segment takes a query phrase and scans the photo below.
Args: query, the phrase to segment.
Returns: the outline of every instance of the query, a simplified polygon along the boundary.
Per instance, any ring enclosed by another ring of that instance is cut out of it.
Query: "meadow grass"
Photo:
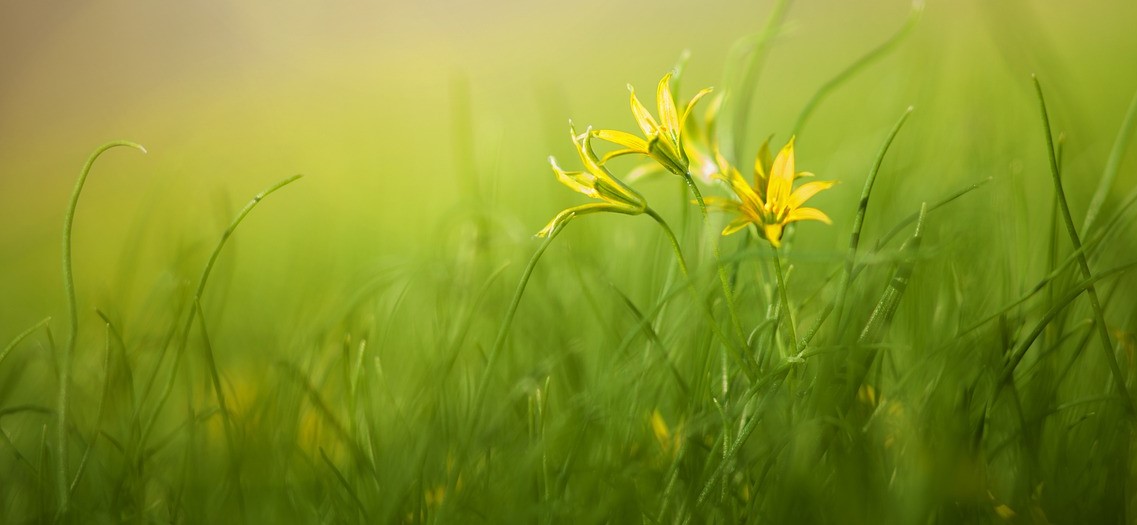
[[[65,211],[62,255],[67,334],[57,345],[54,316],[17,331],[0,352],[0,510],[4,522],[717,523],[1125,523],[1135,519],[1132,385],[1137,368],[1133,219],[1137,189],[1115,200],[1137,116],[1136,96],[1111,138],[1094,191],[1086,141],[1055,139],[1054,130],[1090,131],[1064,123],[1042,95],[1051,78],[1022,78],[1002,103],[1037,108],[1021,130],[995,147],[963,146],[977,156],[1008,155],[968,166],[966,176],[934,181],[942,155],[932,123],[952,112],[896,103],[892,127],[869,126],[863,153],[834,160],[808,143],[830,141],[834,131],[804,133],[842,89],[906,43],[923,13],[918,4],[899,30],[815,88],[780,139],[798,135],[798,165],[843,183],[816,199],[834,223],[790,222],[781,238],[770,238],[765,217],[727,237],[718,233],[733,217],[713,210],[716,199],[740,199],[732,185],[699,179],[687,165],[625,188],[626,159],[605,162],[601,174],[572,179],[610,213],[571,213],[535,239],[539,223],[519,236],[494,208],[485,174],[477,170],[467,87],[457,83],[454,114],[463,201],[444,219],[451,236],[436,243],[434,255],[384,267],[344,291],[332,307],[288,315],[272,303],[295,292],[287,279],[261,306],[275,316],[271,326],[247,327],[244,312],[223,309],[225,291],[241,281],[209,279],[242,238],[241,222],[299,176],[283,179],[253,197],[204,250],[184,250],[188,263],[168,270],[174,287],[155,287],[141,307],[95,303],[73,279],[72,224],[84,218],[79,196],[101,153],[130,142],[109,142],[89,157]],[[776,2],[762,31],[736,45],[724,76],[717,140],[724,158],[750,179],[751,134],[771,132],[752,118],[761,73],[791,2]],[[637,162],[687,162],[650,149]]]

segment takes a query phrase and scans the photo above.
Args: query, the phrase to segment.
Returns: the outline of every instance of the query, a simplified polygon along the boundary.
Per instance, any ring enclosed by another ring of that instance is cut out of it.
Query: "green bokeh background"
[[[773,2],[466,2],[433,0],[411,3],[89,2],[70,4],[7,2],[0,12],[0,344],[49,315],[60,334],[67,315],[60,266],[60,235],[68,194],[88,153],[106,140],[129,139],[147,146],[148,155],[117,148],[99,159],[79,203],[73,247],[81,326],[75,374],[77,396],[100,389],[103,330],[95,308],[121,322],[139,375],[151,367],[160,329],[174,319],[210,250],[237,210],[258,191],[294,173],[306,175],[254,209],[224,251],[203,302],[220,369],[236,398],[267,420],[306,428],[303,390],[265,370],[274,362],[296,363],[338,411],[356,410],[338,377],[341,339],[367,337],[391,376],[367,406],[373,423],[405,424],[385,403],[417,414],[389,443],[403,443],[422,468],[388,458],[385,482],[414,493],[450,475],[451,444],[462,440],[463,397],[476,378],[524,262],[539,242],[531,237],[559,210],[585,201],[556,182],[545,158],[575,161],[566,123],[632,130],[625,83],[651,99],[655,82],[689,49],[681,96],[722,83],[724,71],[739,61],[732,46],[762,29]],[[1075,222],[1080,224],[1137,84],[1137,3],[1127,2],[929,1],[909,38],[826,97],[798,137],[798,166],[841,184],[810,201],[834,217],[834,225],[802,224],[795,233],[793,285],[799,304],[843,258],[862,185],[885,134],[909,105],[916,110],[888,154],[866,219],[865,239],[874,240],[903,217],[969,183],[992,181],[929,219],[927,248],[889,341],[912,351],[896,359],[938,389],[906,430],[933,443],[899,476],[914,492],[891,494],[894,510],[878,514],[862,495],[880,487],[849,472],[886,463],[876,451],[831,458],[834,478],[815,473],[804,455],[777,464],[786,492],[806,495],[763,509],[775,521],[803,500],[815,513],[806,521],[851,522],[921,517],[957,485],[983,485],[1030,518],[1032,481],[1108,479],[1127,468],[1132,437],[1091,416],[1065,446],[1055,442],[1061,426],[1049,427],[1035,448],[1041,471],[1023,475],[1021,456],[991,462],[989,475],[944,480],[966,454],[952,455],[971,427],[951,419],[955,395],[1000,362],[996,334],[968,343],[952,331],[999,309],[1046,275],[1054,193],[1030,74],[1044,83],[1055,133],[1063,136],[1063,175]],[[587,491],[566,492],[565,508],[541,507],[550,517],[623,522],[648,516],[627,504],[663,484],[622,450],[624,435],[650,438],[647,416],[655,407],[711,428],[706,394],[678,401],[665,373],[609,353],[632,324],[607,282],[642,306],[657,298],[671,255],[646,218],[591,216],[575,221],[542,260],[517,320],[495,392],[508,402],[552,376],[554,450],[573,441],[582,403],[615,420],[586,442],[588,471],[573,479],[635,479],[585,506]],[[912,6],[904,1],[793,1],[761,72],[738,164],[746,167],[765,136],[784,142],[799,112],[819,86],[901,28]],[[270,478],[293,459],[264,444],[276,431],[247,422],[242,439],[252,519],[349,519],[317,460],[293,472],[319,512],[293,516]],[[466,521],[484,506],[514,520],[533,517],[527,507],[509,505],[536,463],[506,405],[502,434],[479,435],[487,448],[521,456],[514,470],[467,491],[473,499],[438,515],[440,521]],[[0,366],[1,406],[54,403],[56,377],[48,342],[37,336]],[[230,518],[234,499],[209,490],[226,472],[219,439],[201,447],[219,454],[202,462],[183,520]],[[1101,350],[1091,347],[1059,397],[1068,402],[1109,382]],[[426,390],[482,282],[493,282],[465,337],[455,343],[458,367],[437,390]],[[1129,219],[1093,260],[1097,270],[1132,261],[1137,243]],[[1121,296],[1106,311],[1122,354],[1131,353],[1137,308]],[[204,368],[192,361],[171,405],[204,407],[210,403]],[[1092,499],[1071,503],[1048,492],[1050,517],[1115,517],[1117,508]],[[659,179],[636,185],[675,224],[680,223],[674,181]],[[1107,217],[1137,183],[1137,148],[1130,147],[1104,208]],[[18,448],[35,451],[41,420],[22,415],[2,421]],[[37,508],[23,488],[4,493],[4,511],[28,520]],[[974,346],[988,361],[921,353],[941,343]],[[1089,450],[1101,442],[1086,471],[1066,472],[1065,447]],[[698,267],[711,267],[692,220],[683,237]],[[154,458],[155,479],[177,478],[178,453]],[[1133,506],[1131,489],[1094,487],[1102,501]],[[852,303],[866,315],[879,295],[880,286],[853,290]],[[1011,314],[1016,336],[1041,314],[1036,305]],[[406,503],[382,491],[373,504],[394,516]],[[1050,398],[1025,392],[1028,411],[1045,414]],[[700,338],[679,328],[666,339],[680,349]],[[761,319],[768,304],[744,305],[747,320]],[[920,399],[920,387],[897,387],[897,399]],[[75,499],[101,509],[94,488]],[[344,464],[345,449],[331,449],[330,463]],[[158,425],[178,433],[172,413]],[[1130,277],[1117,288],[1122,296],[1134,288]],[[1092,315],[1080,302],[1074,320]],[[618,175],[634,164],[612,163]],[[1015,434],[996,425],[995,438]],[[86,430],[90,415],[75,416]]]

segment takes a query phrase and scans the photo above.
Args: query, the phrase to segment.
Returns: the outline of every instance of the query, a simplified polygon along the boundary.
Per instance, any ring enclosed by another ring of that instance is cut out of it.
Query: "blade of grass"
[[[803,127],[818,105],[832,92],[843,83],[870,65],[882,58],[908,36],[921,17],[924,7],[922,0],[916,0],[912,4],[908,17],[900,29],[885,41],[859,58],[820,87],[803,107],[792,128],[792,135],[799,136]]]
[[[0,365],[5,360],[11,351],[33,333],[39,329],[47,326],[53,318],[47,317],[37,323],[15,337],[0,353]]]
[[[1099,183],[1092,197],[1084,219],[1081,232],[1085,233],[1089,232],[1099,214],[1104,203],[1120,170],[1120,165],[1134,129],[1137,124],[1137,93],[1134,93],[1114,142],[1112,146]]]
[[[845,328],[845,321],[844,307],[851,280],[862,229],[872,189],[886,154],[893,141],[906,121],[913,111],[913,107],[909,106],[891,129],[880,149],[871,167],[862,192],[855,217],[845,262],[845,269],[839,289],[834,308],[838,316],[838,333],[843,333]]]
[[[240,514],[239,519],[242,523],[247,521],[247,511],[244,493],[240,475],[240,467],[241,463],[234,434],[232,417],[221,382],[219,373],[203,310],[199,299],[195,303],[195,307],[198,313],[198,325],[200,329],[202,340],[202,349],[209,372],[215,396],[220,410],[226,442],[229,454],[229,471],[235,488]]]
[[[252,198],[238,213],[224,232],[212,251],[203,269],[190,304],[199,304],[203,295],[210,275],[225,245],[236,229],[253,209],[266,197],[288,185],[300,179],[303,175],[294,175],[272,185]],[[174,360],[167,380],[153,410],[154,415],[145,425],[142,432],[140,442],[144,444],[153,425],[172,391],[182,355],[188,343],[189,334],[196,316],[198,309],[191,306],[182,327],[181,336],[174,355]],[[144,394],[145,399],[169,346],[164,346],[157,359],[154,375],[150,379]]]
[[[1075,250],[1080,250],[1082,246],[1070,212],[1061,180],[1048,113],[1040,82],[1036,76],[1032,76],[1040,107],[1049,163],[1053,182],[1068,235]],[[1098,331],[1110,370],[1122,395],[1127,401],[1128,414],[1131,418],[1137,414],[1137,409],[1126,385],[1125,378],[1118,364],[1105,321],[1104,315],[1096,289],[1091,283],[1086,290],[1097,321]],[[1086,257],[1083,252],[1077,259],[1083,275],[1087,279],[1092,279],[1092,274]]]
[[[108,150],[118,147],[128,147],[136,149],[145,154],[146,150],[143,146],[129,141],[112,141],[101,146],[92,153],[86,162],[74,187],[65,215],[62,236],[62,262],[64,286],[68,301],[69,320],[68,335],[62,354],[59,358],[59,379],[57,419],[57,462],[58,516],[64,515],[68,510],[70,491],[67,483],[68,475],[68,441],[67,436],[70,388],[71,361],[74,353],[79,330],[78,308],[73,271],[72,242],[72,232],[78,201],[87,178],[97,159]]]
[[[748,60],[742,64],[741,79],[734,96],[738,105],[731,123],[731,135],[721,137],[721,142],[734,148],[728,153],[737,155],[745,141],[746,127],[748,123],[758,81],[768,50],[770,42],[781,23],[791,2],[787,0],[778,0],[772,8],[763,28],[756,39],[748,53]],[[734,86],[729,78],[724,80],[724,84],[728,90]],[[733,73],[733,68],[727,73]]]

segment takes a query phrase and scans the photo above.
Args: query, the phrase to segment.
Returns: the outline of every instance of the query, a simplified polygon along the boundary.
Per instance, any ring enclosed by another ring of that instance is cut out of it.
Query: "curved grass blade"
[[[87,160],[74,187],[65,215],[62,236],[62,267],[65,291],[67,295],[69,316],[68,335],[62,354],[59,358],[59,382],[57,416],[57,473],[58,507],[57,516],[61,516],[68,511],[70,491],[67,483],[68,475],[68,441],[67,437],[71,362],[78,334],[78,308],[73,271],[72,242],[72,232],[78,201],[87,178],[97,159],[108,150],[118,147],[131,147],[145,154],[147,150],[142,146],[133,142],[119,140],[107,143],[96,149]]]
[[[913,4],[908,16],[901,28],[883,43],[869,51],[820,87],[804,106],[793,127],[791,135],[800,136],[803,127],[818,105],[835,89],[862,70],[885,56],[909,35],[921,17],[924,6],[922,1],[917,0]]]
[[[224,246],[247,215],[266,197],[286,186],[300,179],[303,175],[294,175],[276,183],[254,196],[239,212],[223,233],[210,255],[204,267],[191,301],[191,305],[200,303],[211,272]],[[179,342],[174,355],[174,359],[169,376],[157,401],[154,410],[155,416],[150,419],[143,428],[140,442],[144,444],[154,423],[157,419],[156,414],[160,413],[172,390],[182,355],[188,343],[189,334],[198,309],[191,306],[184,322]],[[147,398],[156,377],[163,359],[169,347],[164,345],[156,361],[154,372],[144,390],[143,399]]]
[[[1050,169],[1062,216],[1068,234],[1075,250],[1081,250],[1082,245],[1071,215],[1060,176],[1047,108],[1039,79],[1036,76],[1032,77],[1039,103]],[[1099,336],[1112,374],[1126,402],[1130,417],[1137,415],[1137,407],[1128,391],[1124,375],[1119,367],[1105,321],[1104,314],[1096,289],[1091,282],[1086,290],[1097,321]],[[1078,262],[1085,279],[1092,279],[1092,273],[1085,254],[1079,253]]]
[[[838,315],[838,331],[843,333],[845,324],[844,305],[851,280],[862,229],[871,192],[887,151],[903,125],[914,110],[913,106],[909,106],[896,123],[888,134],[871,167],[860,198],[856,215],[854,219],[850,241],[845,263],[845,269],[834,308]]]
[[[2,363],[12,350],[38,329],[45,327],[49,324],[52,318],[50,316],[45,318],[18,335],[0,352],[0,363]]]
[[[1131,136],[1137,124],[1137,93],[1135,93],[1127,110],[1106,162],[1101,179],[1089,204],[1082,226],[1082,233],[1089,232],[1099,214],[1107,196],[1119,172],[1122,159]]]

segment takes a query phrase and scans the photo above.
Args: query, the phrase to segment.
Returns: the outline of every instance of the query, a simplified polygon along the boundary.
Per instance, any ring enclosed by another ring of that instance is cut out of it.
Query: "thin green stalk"
[[[1081,250],[1081,244],[1077,230],[1073,222],[1063,187],[1057,162],[1049,118],[1041,86],[1037,76],[1032,76],[1040,107],[1050,169],[1063,218],[1070,239],[1075,250]],[[1124,399],[1130,416],[1137,415],[1137,409],[1126,385],[1125,377],[1118,364],[1113,348],[1096,288],[1091,282],[1086,288],[1095,317],[1099,335],[1106,357],[1107,362]],[[1078,262],[1084,277],[1088,280],[1093,278],[1085,253],[1078,255]]]
[[[276,183],[254,196],[238,213],[223,233],[210,255],[204,267],[191,301],[189,311],[183,324],[179,343],[176,349],[170,375],[156,404],[153,417],[146,423],[141,435],[140,443],[144,443],[153,425],[172,391],[182,355],[187,344],[192,325],[197,313],[197,309],[191,305],[199,304],[203,295],[210,275],[223,248],[236,229],[250,212],[266,197],[301,178],[303,175],[295,175]],[[149,391],[168,347],[164,346],[158,357],[154,373],[145,391]]]
[[[72,233],[75,214],[79,198],[87,178],[96,160],[105,152],[116,147],[130,147],[138,150],[145,154],[146,150],[143,146],[129,141],[114,141],[102,145],[91,154],[82,169],[73,191],[65,214],[62,238],[62,261],[64,285],[68,300],[69,316],[69,328],[67,340],[59,364],[59,384],[57,418],[57,445],[58,449],[57,466],[57,486],[59,498],[59,516],[67,511],[70,493],[67,480],[68,446],[67,434],[68,420],[69,390],[72,357],[74,353],[78,331],[78,310],[73,271],[72,252]]]
[[[687,283],[691,294],[696,301],[702,302],[696,289],[679,242],[673,231],[663,218],[651,208],[646,208],[645,213],[661,226],[671,244],[677,260],[680,271]],[[721,330],[709,306],[704,303],[704,310],[713,333],[723,342],[724,346],[741,355],[735,345]],[[658,315],[658,311],[654,315]]]
[[[33,333],[37,330],[48,325],[51,321],[51,317],[47,317],[18,335],[0,352],[0,363],[2,363],[12,350]]]
[[[850,242],[845,264],[845,269],[834,308],[837,313],[838,324],[837,325],[839,333],[843,333],[846,321],[844,311],[844,306],[851,280],[863,225],[871,192],[887,151],[903,125],[914,110],[910,105],[892,128],[881,147],[871,167],[860,198],[850,237]]]
[[[784,17],[790,3],[790,0],[779,0],[773,7],[749,54],[749,60],[743,65],[742,78],[736,93],[738,106],[732,121],[730,137],[722,137],[724,142],[733,147],[732,154],[737,154],[745,140],[746,125],[749,117],[759,77],[767,52],[769,44],[778,26]],[[732,85],[728,80],[726,84],[728,90]]]
[[[839,86],[861,70],[883,57],[905,38],[915,26],[923,11],[923,3],[918,1],[913,4],[907,19],[900,29],[887,40],[864,55],[836,75],[820,87],[804,106],[793,127],[793,135],[800,135],[802,129],[818,105],[833,91]]]
[[[799,341],[797,336],[794,317],[789,302],[786,283],[785,273],[781,261],[781,251],[774,247],[774,255],[773,259],[776,273],[780,296],[781,304],[793,349],[792,348],[793,356],[798,356],[799,346]],[[790,356],[783,354],[783,359],[790,357]]]
[[[471,421],[476,421],[480,413],[486,390],[493,369],[509,333],[509,329],[515,315],[528,282],[540,258],[569,221],[551,230],[531,257],[522,274],[515,292],[488,356],[485,367],[474,394],[474,402],[472,406]]]
[[[1121,126],[1113,144],[1100,181],[1090,202],[1083,222],[1082,231],[1087,233],[1099,214],[1119,171],[1121,162],[1127,145],[1137,123],[1137,93],[1135,93],[1124,117]]]
[[[217,402],[221,413],[224,433],[229,453],[229,465],[230,475],[234,484],[240,513],[240,522],[247,522],[247,515],[245,498],[240,476],[240,460],[237,450],[233,427],[232,417],[221,382],[212,345],[210,341],[204,314],[200,301],[196,301],[195,306],[199,319],[198,325],[201,331],[203,351]]]
[[[714,235],[711,242],[713,255],[731,319],[732,327],[739,342],[744,346],[746,340],[735,306],[733,294],[730,283],[730,279],[721,258],[719,235]],[[704,230],[710,231],[711,223],[705,202],[701,193],[694,181],[690,173],[684,173],[683,177],[694,195],[702,214]]]

